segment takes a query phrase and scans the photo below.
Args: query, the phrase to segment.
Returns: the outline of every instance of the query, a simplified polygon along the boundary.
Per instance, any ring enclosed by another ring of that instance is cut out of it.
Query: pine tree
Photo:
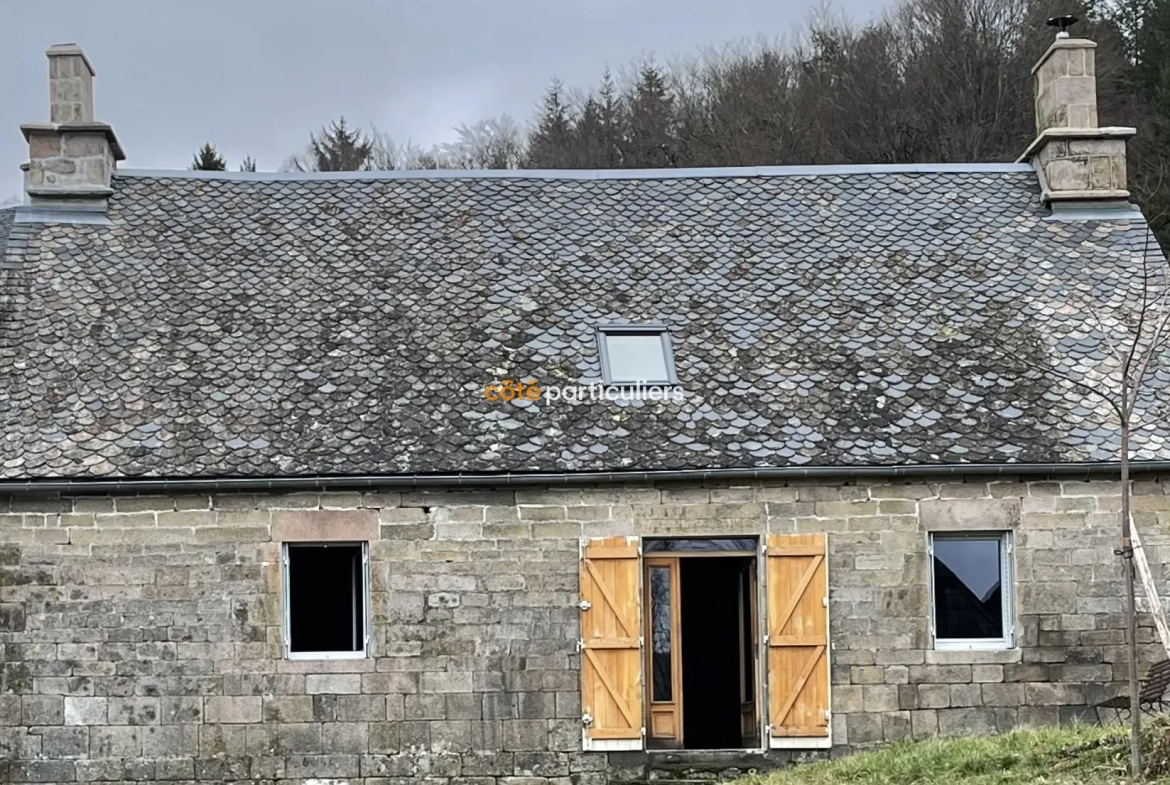
[[[578,168],[614,168],[621,165],[621,153],[619,143],[622,133],[621,101],[609,70],[605,70],[601,85],[596,94],[587,99],[573,129],[571,164]]]
[[[1165,247],[1170,241],[1170,146],[1170,0],[1150,0],[1134,36],[1134,76],[1136,85],[1147,101],[1151,112],[1154,138],[1149,162],[1161,173],[1147,197],[1144,207],[1152,228]]]
[[[257,162],[250,156],[246,156],[242,163],[240,164],[239,169],[240,172],[257,172]]]
[[[574,123],[569,110],[563,99],[563,85],[555,78],[546,92],[536,130],[530,136],[526,166],[530,168],[563,168],[572,166],[573,127]]]
[[[638,81],[628,103],[629,128],[626,137],[625,165],[637,167],[674,167],[677,147],[671,133],[674,109],[674,101],[670,94],[665,75],[651,62],[641,68]]]
[[[196,171],[224,171],[226,167],[226,162],[213,145],[209,143],[205,143],[194,157],[190,169]]]
[[[306,163],[297,162],[295,167],[319,172],[368,171],[371,167],[371,161],[374,150],[374,142],[361,131],[349,128],[343,116],[337,121],[333,122],[318,134],[312,134],[308,152],[308,159]]]

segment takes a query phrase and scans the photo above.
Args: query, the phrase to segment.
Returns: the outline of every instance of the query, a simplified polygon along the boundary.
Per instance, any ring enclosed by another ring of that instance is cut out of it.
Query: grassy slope
[[[1004,736],[897,744],[875,752],[865,753],[837,761],[805,765],[770,775],[748,777],[737,785],[933,785],[1113,785],[1129,781],[1125,774],[1127,740],[1124,729],[1084,726],[1018,732]],[[1150,781],[1163,785],[1170,785],[1170,778]]]

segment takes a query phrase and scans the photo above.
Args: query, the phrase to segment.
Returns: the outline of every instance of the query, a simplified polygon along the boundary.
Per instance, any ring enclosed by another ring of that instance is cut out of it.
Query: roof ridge
[[[752,177],[802,177],[913,174],[1002,174],[1035,173],[1031,164],[1001,163],[933,163],[929,164],[854,164],[658,169],[551,169],[477,170],[411,170],[344,172],[235,172],[149,169],[118,169],[113,174],[117,178],[190,179],[252,182],[447,179],[631,180],[733,178]]]

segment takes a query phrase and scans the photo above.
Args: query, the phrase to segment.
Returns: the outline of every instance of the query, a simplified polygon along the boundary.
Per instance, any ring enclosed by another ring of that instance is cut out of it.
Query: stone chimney
[[[26,174],[26,202],[34,206],[73,207],[85,209],[104,209],[106,200],[111,193],[111,177],[117,161],[124,160],[125,156],[110,125],[94,121],[93,85],[94,69],[80,47],[70,43],[54,45],[46,52],[49,62],[50,123],[22,123],[21,129],[29,145],[29,157]]]
[[[1136,128],[1098,126],[1095,60],[1096,44],[1090,40],[1058,37],[1033,68],[1037,135],[1020,160],[1032,162],[1039,175],[1045,203],[1092,202],[1126,202],[1129,196],[1126,171],[1126,140],[1136,134]]]

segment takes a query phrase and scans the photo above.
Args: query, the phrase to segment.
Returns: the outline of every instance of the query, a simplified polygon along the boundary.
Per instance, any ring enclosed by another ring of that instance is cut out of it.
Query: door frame
[[[644,718],[646,732],[646,752],[701,752],[682,748],[683,734],[681,619],[681,560],[700,558],[735,558],[750,559],[755,567],[756,600],[753,618],[757,630],[754,662],[755,674],[753,689],[755,698],[757,746],[733,748],[734,750],[758,752],[768,749],[765,737],[767,724],[765,719],[767,692],[765,659],[767,655],[766,612],[766,536],[744,535],[756,539],[758,544],[755,550],[725,551],[653,551],[642,555],[642,585],[643,625],[645,640],[643,692]],[[671,627],[672,631],[672,698],[678,702],[677,719],[679,734],[679,746],[652,746],[652,651],[653,646],[651,633],[652,611],[649,601],[650,584],[649,567],[672,565]],[[640,539],[727,539],[724,537],[644,537]]]

